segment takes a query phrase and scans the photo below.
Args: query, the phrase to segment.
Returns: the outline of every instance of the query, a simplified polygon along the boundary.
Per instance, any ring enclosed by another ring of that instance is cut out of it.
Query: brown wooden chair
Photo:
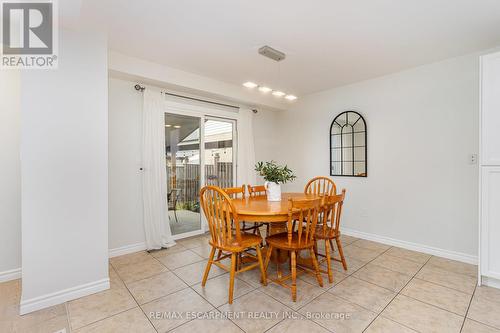
[[[247,185],[247,189],[250,197],[262,196],[266,196],[266,189],[264,185],[259,185],[255,186]]]
[[[313,264],[316,277],[320,286],[323,286],[322,278],[317,260],[314,251],[314,238],[321,199],[297,200],[290,198],[287,226],[287,232],[280,233],[267,237],[268,251],[266,255],[265,267],[267,269],[273,249],[288,251],[290,254],[290,259],[291,275],[274,279],[271,280],[277,283],[284,287],[291,289],[292,295],[292,299],[295,303],[297,292],[296,284],[297,268],[297,256],[299,251],[308,250]],[[285,283],[290,277],[292,281],[291,286]],[[293,222],[296,220],[305,222],[297,224]]]
[[[336,186],[334,182],[328,177],[319,176],[311,179],[306,185],[304,191],[305,194],[330,195],[336,195]]]
[[[240,187],[223,188],[223,190],[231,199],[238,198],[241,194],[241,198],[245,198],[245,194],[246,190],[245,189],[245,184]],[[242,225],[241,227],[241,231],[251,231],[255,234],[260,234],[259,227],[260,229],[261,224],[253,223],[249,224],[251,225],[249,226],[246,225],[245,221],[241,221]]]
[[[235,209],[231,199],[221,188],[213,186],[206,186],[200,190],[200,202],[207,220],[211,236],[209,243],[212,247],[202,281],[202,286],[205,286],[212,263],[230,273],[229,294],[229,304],[232,304],[235,274],[259,267],[261,272],[261,281],[265,286],[267,283],[263,260],[260,248],[262,240],[260,236],[241,232],[239,224],[237,211]],[[241,255],[249,248],[255,248],[257,256],[246,253],[244,254],[253,259],[252,264],[237,269],[237,257]],[[229,267],[223,265],[220,261],[231,256],[231,266]],[[229,254],[220,255],[214,259],[216,249],[221,254],[224,252]],[[231,227],[234,220],[234,229]]]
[[[314,247],[316,255],[320,257],[326,258],[327,266],[327,271],[321,271],[328,274],[329,283],[333,283],[333,274],[331,264],[332,260],[337,261],[342,263],[344,270],[347,270],[347,263],[343,251],[340,236],[340,224],[343,204],[345,196],[345,188],[340,195],[325,196],[321,209],[323,213],[319,215],[323,218],[322,223],[316,226],[315,239],[315,247]],[[325,251],[324,255],[318,252],[317,247],[317,241],[324,241]],[[334,258],[332,252],[334,251],[333,240],[336,242],[340,258]]]

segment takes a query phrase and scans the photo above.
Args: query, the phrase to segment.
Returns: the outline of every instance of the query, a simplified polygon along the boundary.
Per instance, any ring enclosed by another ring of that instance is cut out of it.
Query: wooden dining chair
[[[266,187],[263,185],[259,185],[255,186],[247,185],[247,187],[248,193],[250,197],[264,196],[268,195],[266,193]]]
[[[311,179],[306,185],[304,191],[305,194],[328,195],[336,195],[336,185],[330,178],[322,176],[318,176]]]
[[[320,215],[323,219],[322,223],[316,226],[315,239],[315,253],[318,257],[322,257],[326,259],[327,267],[327,271],[321,271],[328,274],[329,283],[333,283],[333,273],[331,265],[332,260],[337,261],[342,263],[344,270],[347,270],[347,263],[343,251],[341,242],[340,225],[343,204],[345,197],[345,189],[343,189],[341,194],[324,197],[323,205],[320,210],[324,211]],[[324,241],[325,250],[325,254],[319,253],[317,249],[317,241]],[[335,240],[340,258],[334,258],[332,252],[334,251],[333,240]]]
[[[296,281],[297,273],[297,256],[299,252],[304,250],[308,250],[314,267],[314,272],[318,282],[322,288],[323,284],[318,262],[314,252],[314,237],[321,200],[320,198],[316,199],[295,200],[292,198],[289,199],[289,206],[287,226],[287,232],[279,233],[265,238],[268,245],[265,264],[267,270],[273,249],[288,251],[290,254],[290,259],[291,275],[270,279],[284,287],[291,289],[292,295],[292,299],[295,303],[297,295]],[[285,281],[291,278],[292,282],[291,285],[287,285]],[[294,223],[297,219],[305,223]]]
[[[245,185],[240,186],[242,187],[237,187],[223,188],[223,190],[229,197],[233,199],[238,197],[245,198],[245,191],[246,193]],[[250,231],[254,233],[255,234],[259,234],[260,236],[260,231],[259,229],[261,225],[257,223],[253,223],[249,226],[246,225],[245,221],[241,221],[242,225],[241,227],[241,231],[245,231],[243,232]]]
[[[237,212],[230,197],[221,188],[213,186],[206,186],[200,190],[200,200],[202,208],[208,222],[211,237],[209,243],[212,247],[202,281],[202,286],[205,287],[212,263],[230,273],[229,292],[228,301],[231,305],[233,300],[234,280],[236,274],[259,267],[261,272],[261,282],[267,286],[266,274],[260,247],[262,240],[261,236],[241,232]],[[251,264],[237,269],[237,258],[243,254],[253,259]],[[228,257],[232,258],[230,267],[223,265],[220,261]],[[255,248],[257,256],[244,252],[251,248]],[[220,255],[214,260],[216,250],[218,250]]]

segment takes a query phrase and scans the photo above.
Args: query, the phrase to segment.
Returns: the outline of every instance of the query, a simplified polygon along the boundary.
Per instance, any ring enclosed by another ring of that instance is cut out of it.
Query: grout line
[[[420,271],[428,262],[432,257],[431,257],[427,259],[427,260],[424,264],[400,290],[400,291],[396,293],[396,294],[387,304],[377,315],[363,331],[364,332],[370,327],[377,318],[381,316],[381,315],[389,305],[393,302],[395,298],[401,294],[401,291],[405,289],[407,285],[411,282]],[[395,322],[405,327],[407,327],[413,330],[415,330],[401,323],[397,322],[393,320]]]
[[[460,331],[461,333],[465,324],[470,307],[472,303],[473,298],[474,298],[477,287],[477,282],[476,285],[474,289],[474,291],[471,298],[470,299],[465,315],[461,327]]]

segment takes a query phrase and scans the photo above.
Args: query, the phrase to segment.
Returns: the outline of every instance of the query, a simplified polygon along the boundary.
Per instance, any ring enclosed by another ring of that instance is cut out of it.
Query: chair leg
[[[327,264],[328,278],[330,284],[333,283],[333,275],[331,266],[331,262],[330,247],[329,242],[325,240],[325,252]]]
[[[320,270],[319,271],[319,267],[317,259],[312,248],[310,248],[310,255],[312,259],[316,274],[316,277],[318,282],[321,287],[323,287],[323,283]]]
[[[260,247],[260,244],[256,246],[257,257],[258,257],[261,274],[261,282],[265,287],[267,284],[267,280],[266,273]]]
[[[214,247],[212,247],[207,264],[203,277],[202,283],[202,287],[204,287],[209,274],[210,269],[213,262],[213,260],[215,253],[216,248]]]
[[[264,265],[264,267],[267,274],[267,271],[271,256],[272,252],[272,248],[273,249],[271,245],[269,245],[266,253],[266,257]]]
[[[296,252],[294,251],[290,251],[291,256],[291,260],[292,286],[291,284],[292,298],[293,302],[296,302],[297,295],[296,278]]]
[[[335,238],[337,246],[342,263],[344,270],[347,271],[348,267],[347,268],[347,263],[345,258],[344,255],[340,238],[338,237],[336,238]]]
[[[174,209],[174,215],[176,222],[177,223],[178,223],[178,219],[176,211],[176,209]]]
[[[236,265],[237,253],[232,253],[231,258],[230,278],[229,289],[229,296],[228,303],[231,304],[232,304],[233,300],[234,282],[236,267]]]

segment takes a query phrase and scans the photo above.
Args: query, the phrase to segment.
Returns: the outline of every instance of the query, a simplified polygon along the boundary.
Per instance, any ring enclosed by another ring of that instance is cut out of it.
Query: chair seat
[[[241,252],[246,249],[258,245],[262,242],[262,237],[258,235],[247,233],[241,232],[241,240],[239,243],[234,235],[230,241],[223,244],[213,243],[211,239],[209,240],[209,244],[215,247],[226,251],[237,252]]]
[[[270,236],[266,238],[266,243],[274,247],[287,250],[294,250],[311,248],[314,244],[313,241],[308,241],[305,236],[303,233],[299,244],[298,239],[298,235],[296,232],[292,233],[292,238],[289,244],[287,231]]]
[[[337,232],[332,228],[327,226],[326,228],[326,232],[324,235],[323,226],[324,225],[320,225],[316,226],[315,234],[315,238],[318,239],[333,239],[339,236],[341,232],[337,231]]]

